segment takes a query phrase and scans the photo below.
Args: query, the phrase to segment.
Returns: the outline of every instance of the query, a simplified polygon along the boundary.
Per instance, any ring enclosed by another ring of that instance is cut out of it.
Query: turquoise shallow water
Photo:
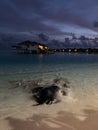
[[[11,109],[11,107],[16,107],[23,104],[27,103],[28,99],[29,101],[29,96],[24,90],[16,88],[14,92],[13,89],[9,89],[10,85],[7,81],[14,80],[29,80],[40,79],[50,81],[58,77],[66,78],[70,83],[72,93],[69,96],[68,100],[71,99],[75,99],[77,102],[75,107],[73,100],[69,105],[67,101],[66,108],[72,111],[73,108],[78,111],[76,107],[78,103],[78,108],[87,108],[85,107],[91,108],[98,109],[98,55],[90,54],[68,54],[62,53],[50,55],[28,55],[12,53],[5,52],[7,53],[0,53],[0,108],[1,110],[6,107],[6,108]]]

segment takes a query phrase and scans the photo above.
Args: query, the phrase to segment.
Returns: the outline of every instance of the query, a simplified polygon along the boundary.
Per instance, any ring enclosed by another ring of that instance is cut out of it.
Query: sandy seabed
[[[33,115],[33,117],[26,120],[23,120],[15,118],[9,117],[1,121],[0,122],[0,130],[47,130],[45,129],[49,130],[53,130],[51,129],[57,130],[55,129],[60,130],[65,130],[63,129],[70,130],[98,130],[98,112],[91,110],[86,110],[87,118],[84,120],[80,120],[76,118],[75,117],[73,114],[64,112],[59,112],[57,116],[58,117],[51,117],[47,115],[42,115],[44,114],[40,115]]]
[[[41,112],[37,114],[33,114],[32,117],[24,118],[17,118],[10,116],[0,119],[0,130],[98,130],[98,111],[92,110],[84,110],[84,116],[80,114],[77,114],[64,111],[60,111],[56,114],[52,113],[53,114],[44,114],[42,113],[41,115]]]

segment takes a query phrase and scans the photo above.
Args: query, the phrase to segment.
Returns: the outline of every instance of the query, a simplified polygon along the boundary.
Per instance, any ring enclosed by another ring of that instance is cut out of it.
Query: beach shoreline
[[[51,55],[44,56],[40,58],[36,56],[33,57],[24,55],[20,56],[19,55],[7,56],[1,57],[0,68],[0,130],[27,130],[56,129],[65,130],[63,129],[70,130],[98,130],[97,119],[98,121],[98,77],[98,57],[95,55],[79,55],[81,54],[74,55],[70,54],[70,55],[65,54],[63,55],[55,54],[57,55]],[[70,91],[69,95],[63,97],[61,102],[56,104],[48,105],[45,104],[33,107],[34,101],[31,100],[32,93],[29,92],[28,88],[32,89],[32,84],[35,85],[37,81],[39,81],[38,85],[45,86],[53,84],[53,80],[60,77],[64,78],[65,83],[69,81]],[[92,111],[84,111],[90,109]]]

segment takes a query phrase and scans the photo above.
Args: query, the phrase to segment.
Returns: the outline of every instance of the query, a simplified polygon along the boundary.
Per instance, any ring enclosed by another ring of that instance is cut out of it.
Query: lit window
[[[85,51],[88,52],[88,49]]]
[[[77,49],[73,50],[76,52],[77,52]]]
[[[45,49],[47,49],[49,48],[45,46]]]
[[[42,45],[38,45],[38,48],[42,50],[44,50],[44,47]]]

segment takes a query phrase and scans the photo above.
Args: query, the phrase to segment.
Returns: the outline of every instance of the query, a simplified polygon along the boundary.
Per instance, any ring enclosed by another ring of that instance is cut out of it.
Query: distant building
[[[51,49],[47,46],[43,44],[35,42],[27,41],[22,42],[17,44],[18,45],[12,46],[13,49],[19,51],[17,52],[31,53],[35,54],[42,53],[47,53],[51,51]]]

